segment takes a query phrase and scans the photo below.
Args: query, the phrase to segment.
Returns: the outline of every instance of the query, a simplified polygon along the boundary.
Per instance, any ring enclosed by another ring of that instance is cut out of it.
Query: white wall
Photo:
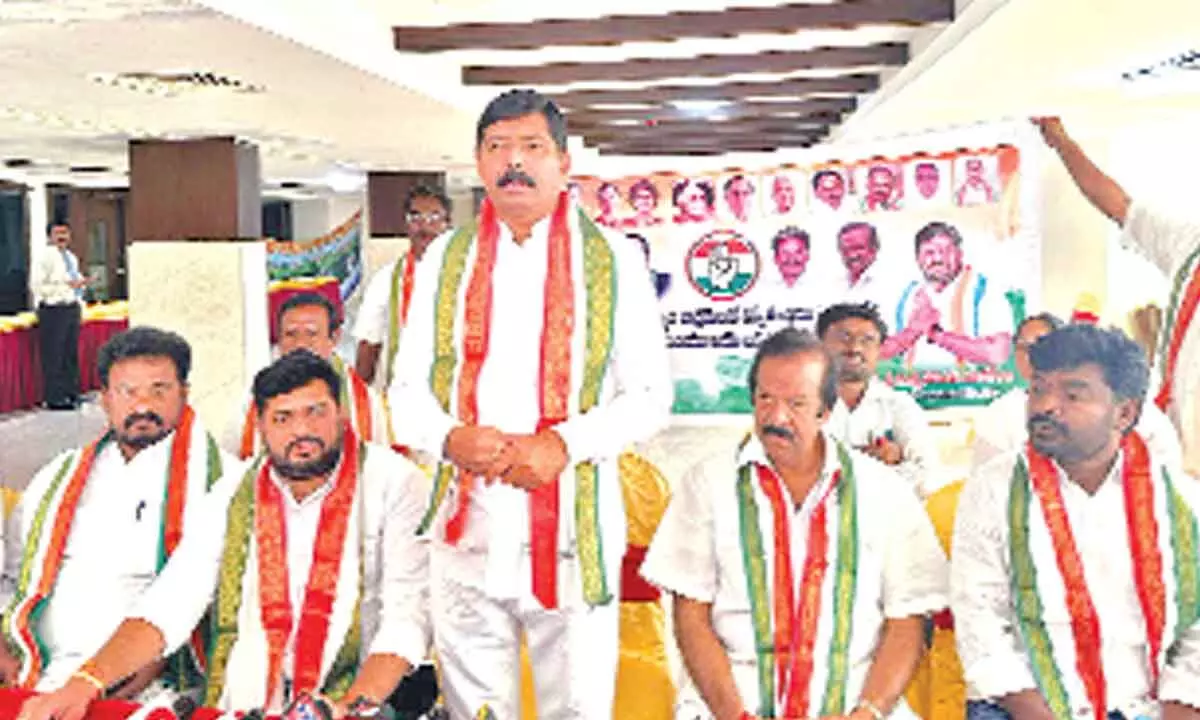
[[[312,198],[314,199],[292,200],[292,209],[293,238],[297,240],[308,240],[323,236],[336,225],[330,216],[330,202],[323,198]]]

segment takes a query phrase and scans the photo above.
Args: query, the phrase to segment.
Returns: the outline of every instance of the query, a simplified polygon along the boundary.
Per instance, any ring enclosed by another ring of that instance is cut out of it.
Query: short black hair
[[[301,348],[288,353],[257,373],[253,382],[252,392],[257,413],[261,414],[269,400],[288,393],[305,386],[314,381],[323,382],[328,388],[336,404],[340,405],[341,379],[332,364],[308,350]]]
[[[651,194],[655,203],[659,201],[659,193],[657,188],[653,182],[648,178],[642,177],[633,183],[628,190],[628,197],[631,205],[636,194],[641,191],[645,191]]]
[[[108,389],[111,369],[117,363],[126,359],[149,357],[165,357],[171,359],[175,367],[177,378],[181,384],[187,384],[191,366],[191,349],[189,343],[177,333],[149,326],[138,326],[119,333],[108,340],[99,351],[97,359],[97,368],[102,388]]]
[[[963,238],[960,232],[952,225],[948,223],[939,221],[934,221],[927,224],[918,231],[915,237],[914,251],[919,252],[921,246],[927,242],[939,236],[945,236],[950,238],[960,249],[963,243]]]
[[[860,229],[864,229],[868,230],[871,244],[874,249],[878,250],[880,246],[877,229],[870,223],[859,221],[855,221],[844,224],[839,230],[837,236],[839,244],[843,235],[849,232]]]
[[[481,148],[486,129],[499,122],[534,114],[541,114],[545,119],[551,136],[560,151],[567,151],[567,124],[562,112],[552,100],[533,89],[512,89],[502,93],[491,100],[485,108],[477,122],[476,133],[476,147]]]
[[[780,229],[773,237],[771,242],[772,252],[777,254],[780,242],[784,239],[789,238],[796,238],[801,240],[807,250],[811,250],[811,240],[808,232],[794,225],[789,225]]]
[[[880,340],[885,340],[888,336],[888,328],[877,306],[869,301],[861,303],[840,303],[828,307],[819,314],[817,321],[817,336],[823,340],[831,327],[844,320],[853,318],[872,322],[875,326],[880,335]]]
[[[675,182],[672,189],[672,202],[677,208],[679,205],[679,197],[689,185],[694,185],[702,190],[706,200],[706,203],[710,209],[715,205],[716,198],[715,189],[712,183],[708,179],[692,178],[683,178]]]
[[[1014,335],[1018,334],[1029,325],[1035,322],[1039,322],[1044,323],[1052,332],[1064,326],[1064,322],[1057,316],[1048,312],[1043,312],[1025,317],[1015,328]]]
[[[752,192],[755,188],[754,184],[746,175],[739,173],[728,178],[723,185],[723,191],[728,192],[736,182],[740,180],[748,183]]]
[[[339,329],[341,322],[340,314],[333,302],[323,295],[312,292],[302,292],[288,298],[280,307],[275,318],[277,331],[284,315],[291,310],[301,307],[320,307],[324,309],[327,315],[330,334]]]
[[[429,198],[438,201],[441,205],[448,219],[451,212],[451,202],[448,196],[440,189],[424,184],[419,184],[413,188],[405,199],[404,208],[405,216],[411,212],[415,200],[419,198]]]
[[[833,176],[843,183],[846,182],[841,173],[832,169],[822,169],[814,174],[811,181],[812,189],[817,189],[822,178],[828,176]]]
[[[763,359],[774,357],[784,357],[802,353],[810,353],[818,355],[823,359],[825,364],[820,387],[820,401],[825,412],[831,411],[837,402],[837,380],[832,356],[817,337],[810,330],[799,330],[793,327],[786,327],[772,334],[759,345],[751,365],[748,381],[751,399],[756,395],[758,370]]]
[[[1117,398],[1137,401],[1139,408],[1147,394],[1149,382],[1149,368],[1145,354],[1141,347],[1123,332],[1115,328],[1104,329],[1090,324],[1066,324],[1039,339],[1029,350],[1029,358],[1035,372],[1048,372],[1076,369],[1089,364],[1095,364],[1101,368],[1105,383]]]

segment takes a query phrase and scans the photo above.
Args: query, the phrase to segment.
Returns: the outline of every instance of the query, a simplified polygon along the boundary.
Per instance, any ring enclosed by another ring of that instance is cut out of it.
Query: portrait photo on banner
[[[930,407],[986,403],[1016,383],[1012,353],[1014,329],[1040,294],[1040,233],[1035,209],[1020,202],[1037,178],[1020,178],[1020,151],[1005,133],[995,132],[992,143],[964,147],[907,139],[894,141],[895,152],[792,166],[611,178],[577,178],[588,214],[642,248],[659,301],[671,359],[677,414],[741,415],[752,409],[745,380],[755,348],[769,334],[785,326],[813,328],[821,309],[843,302],[874,304],[887,322],[889,336],[882,348],[878,376]],[[656,213],[650,214],[652,192],[640,198],[634,188],[657,189]]]

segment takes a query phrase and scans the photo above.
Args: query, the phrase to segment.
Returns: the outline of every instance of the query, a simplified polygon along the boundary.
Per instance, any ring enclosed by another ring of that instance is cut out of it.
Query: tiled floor
[[[40,410],[0,415],[0,485],[23,490],[38,469],[63,450],[78,447],[94,439],[103,431],[105,424],[104,412],[94,400],[89,400],[77,411],[54,411]]]

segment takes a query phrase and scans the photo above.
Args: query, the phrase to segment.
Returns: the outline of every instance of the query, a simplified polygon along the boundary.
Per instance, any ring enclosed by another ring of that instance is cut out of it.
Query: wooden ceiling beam
[[[471,65],[462,67],[462,80],[465,85],[564,85],[577,82],[602,81],[651,81],[685,77],[720,77],[736,74],[771,73],[782,74],[809,69],[903,66],[909,59],[908,45],[901,43],[881,43],[876,45],[853,47],[828,47],[805,50],[772,51],[750,54],[703,55],[690,58],[641,58],[606,62],[503,66]]]
[[[702,137],[718,140],[733,137],[786,135],[790,136],[801,135],[809,137],[816,137],[828,130],[829,126],[821,124],[785,124],[781,123],[767,124],[698,124],[681,124],[667,128],[661,127],[614,127],[594,130],[583,134],[585,142],[620,141],[640,139],[669,141],[678,137]]]
[[[795,78],[774,82],[739,82],[714,85],[656,86],[626,90],[576,90],[548,95],[563,109],[582,109],[595,106],[629,104],[660,104],[682,100],[721,100],[734,101],[752,97],[802,97],[818,94],[849,96],[874,92],[880,85],[880,76],[872,74],[853,74],[824,78]]]
[[[437,27],[401,26],[392,28],[395,49],[402,52],[428,53],[469,49],[519,50],[556,46],[612,45],[635,42],[667,42],[683,38],[721,38],[753,33],[787,34],[803,30],[841,29],[872,25],[916,26],[931,23],[952,21],[954,17],[954,0],[846,0],[833,3],[799,3],[770,7],[740,7],[711,11],[685,11],[656,15],[617,15],[588,19],[549,19],[520,23],[464,23]]]

